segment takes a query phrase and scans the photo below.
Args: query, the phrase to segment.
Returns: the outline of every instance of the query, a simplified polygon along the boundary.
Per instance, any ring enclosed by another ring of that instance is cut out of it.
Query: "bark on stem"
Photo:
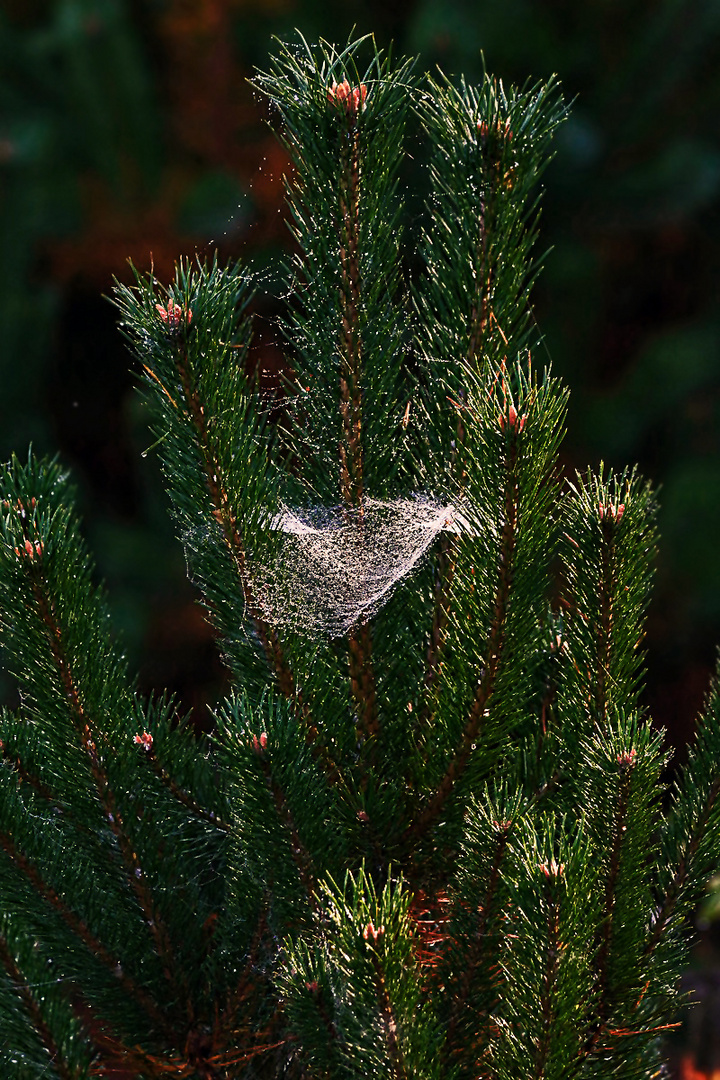
[[[363,467],[362,365],[363,361],[359,314],[361,287],[359,256],[360,234],[360,153],[357,111],[344,111],[340,116],[341,125],[339,230],[340,238],[341,305],[340,366],[339,390],[342,431],[339,448],[341,500],[359,530],[363,529],[364,478]],[[360,741],[378,737],[379,730],[375,679],[372,664],[372,639],[369,626],[364,623],[350,631],[348,637],[350,686],[358,711],[358,737]]]
[[[26,980],[17,965],[4,937],[0,935],[0,963],[4,969],[7,977],[14,987],[32,1024],[34,1030],[43,1045],[56,1072],[61,1080],[73,1080],[73,1074],[64,1059],[58,1047]]]
[[[519,505],[519,492],[516,476],[517,446],[516,435],[513,434],[506,455],[505,519],[502,531],[498,564],[498,581],[486,655],[487,659],[477,687],[470,713],[458,747],[437,790],[420,815],[405,832],[405,840],[417,840],[430,829],[466,768],[494,690],[505,642],[506,625],[516,549]]]

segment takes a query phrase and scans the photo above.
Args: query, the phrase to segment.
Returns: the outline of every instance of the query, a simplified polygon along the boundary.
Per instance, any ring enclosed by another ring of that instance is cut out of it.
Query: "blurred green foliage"
[[[192,595],[183,583],[182,555],[171,540],[152,460],[139,459],[150,440],[127,373],[127,357],[104,299],[113,274],[124,276],[127,257],[167,278],[174,258],[195,249],[267,260],[283,240],[282,158],[263,124],[262,107],[246,82],[255,65],[264,66],[273,33],[344,40],[353,26],[447,71],[477,75],[483,66],[514,82],[559,73],[567,96],[576,100],[547,180],[542,240],[552,250],[533,299],[550,358],[572,389],[567,467],[606,460],[613,466],[635,461],[662,488],[660,585],[651,619],[651,707],[680,742],[699,701],[720,632],[720,311],[718,307],[720,232],[720,3],[716,0],[589,0],[580,6],[572,0],[419,0],[391,5],[369,0],[347,8],[304,0],[5,0],[0,12],[0,306],[0,456],[33,441],[39,450],[58,449],[80,480],[89,531],[134,663],[142,667],[146,682],[179,686],[190,704],[214,695],[220,671],[187,664],[187,655],[211,655],[211,646],[191,611]],[[270,371],[278,362],[266,319],[261,317],[258,363]],[[189,685],[188,666],[202,691]]]

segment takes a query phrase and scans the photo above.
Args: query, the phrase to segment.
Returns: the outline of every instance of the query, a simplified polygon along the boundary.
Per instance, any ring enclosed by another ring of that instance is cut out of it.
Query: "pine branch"
[[[450,958],[455,960],[460,968],[460,977],[456,985],[449,987],[449,992],[453,994],[446,1039],[443,1049],[445,1060],[452,1056],[462,1057],[466,1053],[465,1039],[459,1042],[457,1038],[459,1029],[467,1025],[473,979],[478,971],[484,972],[490,983],[490,972],[498,967],[498,941],[492,939],[489,932],[490,922],[497,914],[496,904],[502,883],[501,870],[507,854],[510,834],[513,826],[513,820],[497,821],[489,871],[485,868],[482,899],[478,904],[478,916],[473,921],[472,932],[462,931],[462,949],[453,950]],[[473,1047],[477,1068],[481,1069],[480,1063],[490,1040],[489,1024],[490,1020],[490,1005],[479,1015],[474,1011],[475,1030],[473,1034]]]
[[[197,817],[204,821],[225,832],[231,831],[232,826],[218,817],[214,811],[208,810],[200,804],[178,785],[167,772],[157,757],[154,748],[152,737],[146,731],[141,735],[135,736],[135,741],[141,745],[142,752],[152,771],[175,800],[188,809]]]
[[[375,976],[376,989],[389,1060],[393,1075],[396,1080],[408,1080],[408,1075],[397,1036],[397,1023],[388,992],[380,959],[372,949],[371,960]]]
[[[86,712],[64,648],[62,631],[53,601],[37,571],[37,563],[31,560],[32,589],[39,616],[44,624],[49,644],[69,708],[71,719],[89,763],[97,794],[107,823],[117,843],[125,865],[128,882],[137,899],[152,937],[166,977],[174,992],[178,986],[182,988],[189,1002],[189,987],[175,960],[169,932],[156,906],[132,842],[128,834],[114,793],[102,763],[97,744],[105,742],[105,735]]]
[[[601,506],[601,530],[602,536],[600,582],[600,617],[597,628],[598,638],[597,654],[598,658],[596,685],[596,708],[597,718],[604,727],[607,722],[609,681],[611,669],[612,652],[614,648],[613,632],[614,628],[614,608],[617,601],[617,586],[615,566],[616,557],[615,548],[615,533],[616,513],[609,510],[606,514]]]
[[[34,1030],[48,1055],[49,1059],[61,1080],[78,1080],[77,1074],[69,1065],[57,1044],[38,1004],[23,974],[17,965],[5,937],[0,933],[0,963],[20,1000]]]
[[[52,907],[75,936],[119,983],[126,992],[150,1018],[155,1026],[167,1036],[172,1034],[163,1015],[158,1009],[152,997],[129,976],[116,956],[111,955],[98,939],[92,934],[86,924],[58,895],[53,888],[46,883],[37,869],[23,853],[18,850],[11,836],[0,830],[0,845],[17,870],[23,875],[38,896]]]
[[[414,841],[422,837],[431,828],[468,764],[493,693],[505,643],[505,631],[514,565],[519,505],[519,491],[516,473],[519,431],[513,428],[507,445],[504,463],[505,490],[504,495],[505,513],[498,553],[497,580],[493,613],[485,654],[485,662],[475,691],[473,703],[458,746],[436,791],[423,810],[406,830],[404,839]]]
[[[311,856],[301,841],[300,836],[285,794],[273,773],[271,762],[263,747],[258,747],[258,753],[263,774],[280,822],[290,839],[290,851],[308,900],[314,908],[315,902],[317,875],[314,869]]]
[[[692,833],[687,837],[686,846],[679,863],[673,875],[660,907],[653,916],[648,939],[645,948],[645,956],[650,956],[658,945],[672,920],[679,900],[688,882],[696,877],[694,861],[707,835],[708,827],[717,809],[720,796],[720,776],[717,776],[710,786],[706,797],[703,811],[696,822]]]
[[[534,1080],[542,1080],[546,1075],[546,1070],[552,1050],[552,1038],[557,1017],[555,997],[560,968],[562,945],[560,937],[560,906],[557,891],[558,871],[551,867],[545,870],[547,881],[545,898],[546,912],[547,940],[544,944],[545,954],[545,963],[540,1000],[540,1025],[542,1034],[536,1049],[533,1073]]]
[[[176,356],[176,363],[184,394],[188,415],[195,429],[198,449],[204,468],[208,490],[214,510],[214,515],[222,529],[225,541],[236,566],[247,610],[251,618],[271,670],[275,671],[281,692],[291,701],[298,701],[293,675],[284,656],[278,633],[265,619],[254,597],[243,543],[227,493],[223,487],[221,467],[213,451],[207,430],[205,410],[192,381],[187,352],[179,350]]]
[[[17,776],[20,784],[26,784],[30,787],[48,804],[60,812],[66,813],[68,808],[60,803],[48,785],[41,780],[25,766],[20,756],[11,753],[0,739],[0,755],[2,759],[13,771]],[[82,828],[81,823],[76,823],[77,827]]]
[[[606,999],[608,972],[608,962],[613,933],[613,916],[616,899],[616,888],[623,846],[625,839],[632,773],[635,766],[635,754],[628,754],[620,763],[621,768],[619,788],[611,832],[613,839],[607,876],[605,883],[605,894],[598,951],[595,963],[597,975],[599,1026],[601,1027],[610,1009],[610,1005]]]
[[[339,447],[340,465],[340,489],[343,503],[347,508],[359,511],[356,526],[361,534],[364,526],[363,517],[364,486],[363,471],[363,423],[362,388],[363,344],[359,320],[359,308],[362,292],[359,260],[360,240],[360,141],[358,117],[366,95],[365,84],[353,88],[345,81],[338,87],[335,83],[328,91],[328,98],[337,110],[341,133],[339,172],[339,200],[340,306],[342,326],[340,346],[340,412],[342,420],[342,436]],[[369,625],[363,623],[348,634],[350,685],[359,713],[359,738],[376,740],[379,733],[375,681],[372,665],[372,639]]]
[[[346,507],[359,508],[362,516],[363,495],[362,366],[363,346],[358,319],[361,290],[359,259],[360,235],[360,150],[358,124],[359,102],[353,104],[354,94],[364,97],[366,87],[352,88],[345,81],[341,86],[328,89],[328,97],[335,105],[342,130],[339,169],[339,218],[338,223],[340,262],[340,304],[342,320],[340,378],[340,407],[343,435],[339,448],[340,460],[340,489]],[[340,98],[340,89],[347,89],[345,99]]]

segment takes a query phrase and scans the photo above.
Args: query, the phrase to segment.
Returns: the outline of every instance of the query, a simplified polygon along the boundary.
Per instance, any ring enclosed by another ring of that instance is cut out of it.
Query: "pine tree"
[[[1,473],[0,632],[7,665],[19,683],[21,707],[2,714],[0,788],[0,1038],[3,1074],[13,1078],[329,1078],[645,1078],[662,1074],[662,1036],[676,1022],[689,912],[720,858],[720,693],[712,689],[687,764],[667,791],[663,741],[640,706],[643,626],[656,543],[654,494],[634,471],[590,473],[564,482],[557,462],[567,393],[531,359],[539,344],[527,297],[537,270],[538,181],[565,110],[556,80],[515,89],[487,75],[479,86],[416,76],[360,39],[343,50],[285,46],[257,85],[269,98],[297,169],[288,186],[296,253],[287,269],[292,298],[283,325],[289,372],[282,396],[269,399],[250,370],[252,275],[247,269],[183,261],[168,288],[146,275],[116,295],[123,327],[138,357],[189,572],[215,625],[235,689],[216,712],[212,736],[199,740],[171,700],[140,700],[109,628],[106,604],[80,533],[67,477],[57,462],[13,459]],[[427,205],[413,263],[400,179],[411,124],[426,166]]]

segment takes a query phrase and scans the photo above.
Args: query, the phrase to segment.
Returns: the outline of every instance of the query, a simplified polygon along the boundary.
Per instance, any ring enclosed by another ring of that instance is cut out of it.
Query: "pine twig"
[[[611,1003],[608,997],[608,968],[614,928],[613,919],[616,897],[615,893],[620,867],[630,795],[632,774],[636,765],[636,757],[628,753],[621,763],[620,788],[613,823],[613,842],[605,890],[602,918],[599,927],[599,936],[596,958],[597,1018],[591,1028],[582,1053],[583,1058],[589,1056],[596,1048],[607,1026],[607,1021],[611,1011]]]
[[[497,836],[483,901],[470,944],[463,952],[459,992],[456,993],[451,1011],[445,1047],[458,1054],[460,1050],[454,1044],[459,1021],[463,1012],[467,1007],[472,987],[473,973],[487,961],[487,970],[490,970],[488,947],[493,947],[487,936],[488,923],[500,882],[500,871],[508,846],[512,821],[501,822],[501,827]],[[482,1045],[483,1035],[487,1038],[487,1032],[479,1032],[476,1040],[478,1059],[482,1056]],[[489,1015],[486,1011],[484,1019],[488,1019]]]
[[[359,258],[360,232],[360,140],[357,120],[360,98],[354,107],[337,102],[338,120],[341,126],[339,230],[341,279],[340,292],[342,327],[340,341],[340,408],[343,432],[339,447],[341,496],[344,506],[360,515],[356,525],[361,531],[364,526],[363,426],[362,405],[362,342],[359,323],[359,308],[361,297],[361,282]],[[369,625],[363,623],[348,634],[350,684],[359,712],[359,735],[361,739],[377,739],[379,731],[375,681],[372,663],[372,640]]]
[[[154,903],[133,845],[127,834],[117,803],[97,750],[97,742],[105,736],[95,731],[92,719],[87,715],[63,646],[63,635],[54,611],[52,600],[43,589],[40,575],[34,575],[33,592],[39,615],[44,625],[53,659],[64,690],[73,723],[89,763],[96,790],[107,823],[118,844],[127,873],[130,886],[138,901],[168,981],[175,991],[179,985],[183,988],[189,1003],[189,990],[186,980],[176,965],[168,931]]]
[[[0,962],[5,970],[6,975],[20,998],[34,1030],[46,1051],[54,1069],[62,1080],[77,1080],[57,1045],[26,979],[18,967],[5,938],[0,933]]]
[[[703,812],[699,819],[665,895],[662,905],[653,918],[650,933],[643,953],[646,957],[651,955],[658,944],[673,914],[679,897],[688,877],[693,858],[697,852],[702,841],[716,803],[720,795],[720,775],[711,784]]]
[[[280,691],[291,701],[297,702],[297,693],[293,675],[284,656],[278,633],[265,619],[254,597],[246,562],[246,556],[238,525],[227,494],[222,485],[220,466],[213,453],[208,433],[204,408],[192,381],[187,353],[180,349],[175,359],[182,386],[189,418],[195,430],[198,448],[205,474],[207,489],[214,508],[213,515],[222,528],[225,542],[236,566],[246,607],[264,651],[270,669],[275,671]]]
[[[540,1002],[540,1010],[542,1030],[542,1037],[538,1046],[533,1075],[534,1080],[541,1080],[546,1074],[546,1068],[551,1048],[552,1033],[555,1016],[553,1005],[553,994],[557,981],[560,966],[559,907],[555,874],[548,873],[546,886],[548,910],[547,922],[548,936],[546,947],[545,964]]]
[[[143,748],[145,756],[152,770],[164,786],[176,800],[188,809],[196,816],[223,831],[227,832],[231,831],[231,825],[221,819],[212,811],[207,810],[175,783],[173,779],[167,772],[158,759],[152,745]]]
[[[53,888],[45,882],[39,872],[26,856],[18,850],[12,838],[4,832],[0,831],[0,845],[16,868],[25,878],[37,894],[55,910],[68,928],[102,964],[119,983],[129,996],[152,1021],[167,1036],[170,1032],[163,1014],[159,1011],[154,1001],[125,971],[119,962],[91,932],[84,922],[58,895]]]
[[[423,811],[406,830],[404,836],[406,840],[417,839],[424,835],[433,824],[467,766],[484,717],[493,693],[503,651],[517,539],[519,492],[515,472],[517,456],[517,433],[513,432],[506,456],[505,520],[502,531],[498,563],[498,581],[488,642],[486,663],[475,693],[470,713],[458,747],[435,793]]]
[[[382,967],[378,956],[373,949],[372,954],[372,964],[375,976],[376,988],[387,1048],[392,1070],[392,1074],[395,1080],[408,1080],[408,1075],[406,1070],[402,1052],[397,1036],[397,1024],[388,992]]]

